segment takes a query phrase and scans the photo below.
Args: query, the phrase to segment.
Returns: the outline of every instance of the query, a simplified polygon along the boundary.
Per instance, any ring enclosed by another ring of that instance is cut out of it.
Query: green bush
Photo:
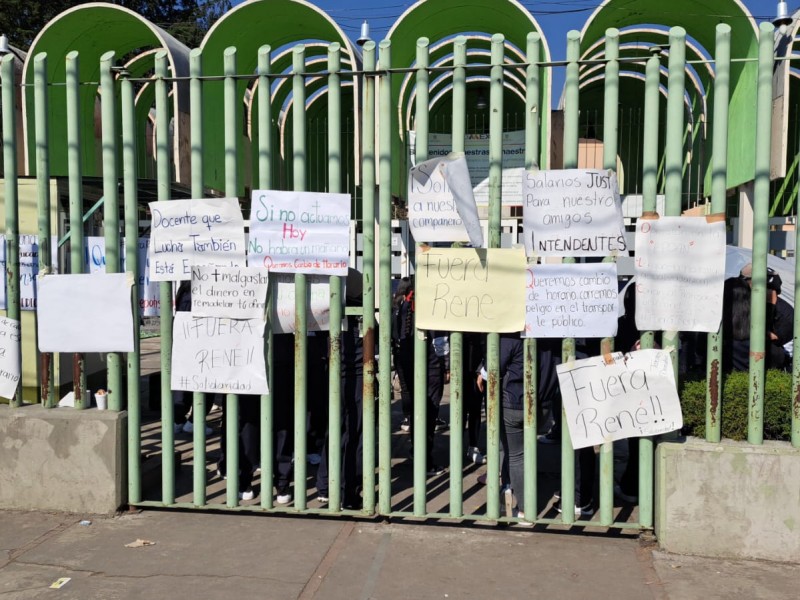
[[[764,405],[764,439],[773,440],[789,440],[791,436],[791,401],[792,377],[790,373],[771,369],[766,375],[766,389]],[[722,409],[721,423],[723,437],[735,440],[743,440],[747,439],[748,421],[748,392],[749,372],[734,372],[723,376]],[[681,400],[684,425],[682,433],[699,437],[705,437],[706,413],[706,379],[683,382],[681,393]]]

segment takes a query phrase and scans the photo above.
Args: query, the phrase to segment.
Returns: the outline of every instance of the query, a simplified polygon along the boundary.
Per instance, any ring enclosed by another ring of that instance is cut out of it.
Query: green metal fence
[[[108,355],[109,409],[128,411],[128,498],[131,505],[281,512],[447,518],[512,522],[518,519],[501,513],[499,334],[487,334],[488,389],[486,418],[487,464],[485,510],[465,514],[463,479],[463,338],[459,332],[451,335],[449,511],[429,512],[425,457],[426,331],[415,331],[413,501],[409,511],[393,505],[391,346],[391,270],[392,166],[394,153],[406,151],[393,145],[392,83],[410,70],[391,68],[391,42],[368,42],[364,45],[362,70],[341,72],[341,48],[335,43],[329,46],[327,72],[306,73],[304,46],[294,47],[292,73],[272,74],[270,47],[259,49],[257,78],[258,188],[270,190],[277,156],[268,90],[275,77],[290,77],[293,88],[292,132],[292,190],[304,190],[308,180],[306,88],[309,78],[327,77],[327,176],[327,192],[343,191],[343,153],[353,151],[342,147],[342,78],[362,78],[359,207],[363,237],[363,308],[342,308],[342,277],[331,277],[329,384],[329,504],[324,508],[309,508],[306,435],[308,400],[307,277],[296,274],[296,333],[294,339],[294,505],[277,507],[272,491],[274,448],[274,397],[269,394],[260,397],[261,505],[240,504],[238,470],[229,468],[224,503],[210,503],[207,498],[206,435],[203,426],[193,428],[192,502],[176,502],[175,438],[170,380],[172,337],[172,283],[161,283],[161,488],[158,500],[143,499],[139,337],[124,369],[120,353]],[[67,54],[65,81],[45,81],[47,55],[36,56],[34,91],[37,124],[46,124],[49,113],[48,88],[54,85],[66,85],[67,140],[48,140],[46,125],[36,128],[39,234],[43,264],[50,264],[48,158],[52,143],[67,143],[69,150],[69,215],[70,273],[83,270],[82,176],[77,104],[79,86],[99,84],[102,110],[103,210],[108,272],[120,271],[119,234],[124,229],[126,269],[138,272],[139,211],[135,85],[154,81],[134,78],[117,70],[113,51],[101,58],[100,82],[78,81],[78,53]],[[525,167],[539,167],[543,107],[540,86],[549,69],[566,68],[563,145],[565,169],[578,167],[580,33],[569,32],[566,63],[541,63],[540,34],[528,35],[527,63],[506,63],[503,35],[492,36],[489,94],[489,247],[500,247],[504,78],[509,70],[524,70],[527,91],[525,113]],[[680,215],[684,188],[686,32],[678,26],[669,31],[667,121],[660,121],[661,55],[640,58],[645,68],[641,188],[646,212],[655,212],[660,168],[663,160],[666,215]],[[762,25],[759,57],[750,383],[749,443],[763,442],[764,338],[772,73],[772,26]],[[653,528],[653,438],[640,440],[639,517],[621,519],[614,509],[612,443],[600,447],[599,517],[578,521],[570,509],[556,519],[539,516],[544,508],[538,500],[536,339],[525,340],[525,489],[515,491],[524,496],[528,520],[538,523],[641,529]],[[341,445],[340,345],[344,316],[355,314],[363,317],[363,509],[345,510],[340,493]],[[243,126],[237,119],[237,49],[224,51],[224,73],[203,73],[200,49],[190,54],[191,152],[191,197],[203,197],[203,171],[204,85],[223,85],[225,196],[236,196],[241,184],[237,162]],[[0,66],[2,89],[8,317],[20,319],[19,286],[17,145],[13,56],[6,56]],[[159,200],[170,200],[172,177],[169,88],[167,53],[155,54],[156,181]],[[619,32],[611,28],[606,34],[604,60],[603,167],[616,169],[619,122]],[[727,148],[731,27],[718,25],[715,60],[713,149]],[[452,150],[462,152],[466,123],[467,74],[473,69],[486,73],[486,65],[467,65],[467,37],[455,39],[452,72]],[[417,161],[428,159],[429,42],[420,38],[415,62]],[[707,441],[720,441],[721,371],[721,332],[708,337]],[[574,506],[575,456],[565,427],[561,448],[561,503]],[[711,196],[713,213],[725,212],[727,163],[725,151],[714,151]],[[227,464],[238,465],[239,396],[226,396]],[[47,408],[56,405],[51,356],[41,356],[41,400]],[[792,434],[793,446],[800,446],[800,356],[795,353]],[[267,324],[264,342],[269,381],[284,375],[274,370],[272,329]],[[86,409],[81,391],[86,388],[81,356],[75,358],[76,409]],[[664,347],[673,351],[677,376],[678,332],[663,332]],[[576,340],[564,339],[562,349],[563,361],[575,359]],[[195,414],[205,414],[205,395],[193,395]],[[643,333],[642,347],[654,347],[654,332]],[[131,291],[135,323],[138,319],[137,289]],[[19,392],[10,404],[19,410],[23,404]],[[613,339],[604,339],[602,352],[612,350]],[[658,142],[666,138],[663,156]]]

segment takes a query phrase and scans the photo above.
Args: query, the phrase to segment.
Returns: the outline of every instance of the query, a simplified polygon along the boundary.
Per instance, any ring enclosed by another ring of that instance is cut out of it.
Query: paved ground
[[[81,515],[0,512],[0,598],[27,599],[49,598],[91,600],[190,598],[194,600],[236,598],[283,599],[486,599],[495,598],[622,599],[797,599],[800,566],[760,562],[726,561],[664,554],[634,538],[537,532],[516,528],[472,527],[233,514],[162,511],[149,511],[110,518],[93,518],[90,525],[80,525]],[[48,589],[63,576],[71,579],[61,589]],[[125,546],[138,539],[154,543],[135,548]]]

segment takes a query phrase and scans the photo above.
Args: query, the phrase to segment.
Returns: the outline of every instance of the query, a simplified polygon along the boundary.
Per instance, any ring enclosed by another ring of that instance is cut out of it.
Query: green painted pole
[[[328,507],[331,512],[341,511],[341,490],[342,456],[341,435],[342,425],[341,402],[341,333],[343,313],[342,278],[333,275],[330,279],[330,295],[329,331],[330,339],[329,368],[329,443],[328,451],[329,495]],[[342,190],[342,159],[341,134],[343,130],[341,122],[341,46],[337,43],[331,43],[328,49],[328,167],[329,192],[339,194]]]
[[[424,516],[426,512],[426,430],[427,412],[426,407],[427,385],[427,348],[424,333],[416,327],[415,321],[414,342],[413,424],[413,512],[416,517]],[[416,140],[415,159],[417,164],[428,159],[429,108],[429,39],[421,38],[417,41],[416,52],[416,80],[415,125]],[[419,251],[420,245],[415,247]]]
[[[223,54],[224,94],[224,136],[225,158],[225,196],[230,197],[238,197],[238,174],[237,163],[240,128],[237,119],[237,82],[236,78],[237,60],[237,52],[235,47],[227,47]],[[228,507],[237,507],[239,500],[239,407],[240,397],[235,394],[226,394],[226,436],[225,459],[227,481],[226,498]]]
[[[564,169],[578,168],[579,95],[579,73],[580,33],[573,30],[567,34],[567,61],[565,87],[564,128]],[[566,425],[566,415],[562,409],[561,488],[562,522],[566,524],[574,523],[575,487],[575,452],[572,447],[569,429]],[[575,339],[565,338],[562,342],[562,361],[567,364],[575,360]],[[571,257],[565,257],[563,263],[574,263],[575,259]]]
[[[714,85],[712,166],[711,187],[712,213],[726,213],[727,175],[728,118],[730,95],[731,36],[731,27],[721,22],[716,28],[715,72]],[[716,443],[721,440],[721,418],[722,332],[721,325],[717,332],[709,334],[707,340],[707,377],[708,385],[706,389],[706,441]]]
[[[294,423],[295,435],[294,443],[295,451],[294,474],[295,499],[294,503],[296,510],[305,510],[307,501],[306,482],[307,464],[306,460],[307,450],[306,446],[307,400],[307,275],[297,273],[295,277],[295,405]],[[308,159],[306,143],[306,116],[305,112],[306,94],[304,73],[305,69],[305,46],[299,44],[293,48],[293,103],[292,107],[293,129],[293,182],[295,191],[306,191],[306,163]]]
[[[17,162],[16,115],[15,96],[16,86],[14,66],[15,55],[7,54],[0,62],[0,82],[2,82],[2,100],[5,200],[5,214],[7,294],[7,318],[20,321],[19,246],[19,207]],[[22,384],[17,386],[15,396],[10,399],[10,406],[17,407],[22,406]],[[19,367],[22,374],[21,349],[20,340],[20,358]]]
[[[139,220],[138,207],[137,138],[134,87],[129,78],[122,77],[120,92],[121,96],[123,193],[125,228],[126,269],[134,274],[134,283],[131,290],[134,328],[134,351],[127,354],[127,360],[128,462],[128,502],[134,504],[141,502],[141,413],[140,390],[140,339],[138,289],[139,258],[138,253]]]
[[[391,371],[391,302],[392,298],[391,283],[391,218],[392,204],[391,185],[393,128],[391,75],[388,71],[391,67],[391,41],[383,40],[380,44],[379,68],[387,72],[380,79],[379,176],[379,274],[378,281],[379,303],[379,322],[385,325],[379,329],[379,363],[378,367],[379,383],[378,387],[379,395],[378,427],[379,437],[379,468],[378,472],[379,512],[385,515],[391,513],[391,402],[392,398]]]
[[[502,142],[504,101],[503,72],[504,47],[505,37],[500,34],[494,34],[491,40],[490,105],[489,131],[490,135],[489,162],[489,207],[488,248],[500,248],[501,220],[502,172]],[[500,375],[499,370],[500,342],[499,333],[489,333],[487,337],[487,371],[488,375],[487,388],[487,516],[490,520],[499,518],[500,498]]]
[[[362,495],[364,512],[371,514],[375,511],[375,447],[376,443],[375,386],[375,250],[375,157],[375,103],[376,85],[375,76],[365,74],[364,81],[363,130],[363,171],[362,211],[363,277],[363,362],[363,490]],[[374,72],[376,64],[375,43],[370,40],[363,47],[363,67],[366,72]]]
[[[159,286],[160,292],[161,377],[162,445],[162,501],[164,505],[172,505],[175,500],[174,409],[171,387],[171,357],[173,338],[172,326],[173,322],[172,308],[173,303],[171,282],[161,282]],[[155,56],[156,152],[157,201],[167,201],[171,199],[171,175],[169,122],[170,114],[168,91],[168,60],[166,51],[158,51]]]
[[[660,57],[651,55],[646,64],[643,146],[643,211],[652,213],[656,211],[657,203],[658,167],[659,163],[660,85]],[[648,529],[653,528],[653,478],[654,442],[652,437],[643,437],[639,443],[639,522],[642,527]],[[654,348],[654,331],[641,332],[641,348],[646,349]]]
[[[683,165],[684,153],[685,106],[684,102],[685,88],[685,66],[686,31],[681,27],[672,27],[669,34],[670,44],[668,71],[667,118],[665,133],[666,138],[665,157],[665,216],[680,216],[682,207]],[[663,348],[670,351],[676,382],[678,379],[678,367],[679,331],[663,331]]]
[[[121,272],[119,229],[120,231],[118,158],[117,141],[117,90],[114,74],[112,70],[115,60],[115,52],[111,51],[103,54],[100,60],[100,89],[102,134],[103,184],[104,203],[103,208],[103,223],[106,252],[106,273],[117,273]],[[117,411],[122,409],[122,354],[110,351],[107,355],[107,380],[108,408]]]
[[[40,53],[34,59],[34,95],[36,123],[36,160],[38,229],[40,270],[48,272],[52,263],[51,228],[50,162],[49,131],[49,98],[47,86],[47,53]],[[53,370],[53,353],[42,353],[40,378],[41,386],[41,401],[46,408],[54,408],[56,404]]]
[[[524,379],[525,399],[523,432],[525,481],[523,493],[525,512],[528,521],[534,521],[538,515],[537,433],[538,377],[537,341],[533,338],[525,338],[524,343]],[[529,64],[526,71],[525,162],[525,170],[535,170],[539,167],[540,145],[540,71],[541,35],[535,31],[527,35],[527,60]],[[535,264],[536,259],[528,259],[529,264]]]
[[[617,172],[619,93],[619,30],[610,27],[606,32],[605,49],[606,61],[604,83],[603,151],[603,169]],[[600,452],[600,523],[607,526],[613,524],[613,514],[614,502],[613,487],[614,483],[613,442],[607,442],[601,445]],[[614,349],[614,337],[608,337],[601,340],[601,355],[611,353]],[[603,262],[616,262],[615,257],[606,257]],[[618,443],[627,443],[627,439]]]
[[[752,274],[749,381],[748,400],[749,411],[748,422],[748,443],[756,445],[763,444],[765,367],[766,347],[767,257],[769,249],[769,209],[772,102],[773,84],[772,74],[774,61],[773,46],[774,27],[769,23],[762,23],[759,28],[759,59],[756,116],[756,143],[753,221]]]
[[[460,517],[463,513],[463,458],[464,454],[463,437],[464,426],[463,417],[463,396],[464,384],[462,375],[463,357],[463,333],[453,331],[450,335],[450,495],[449,509],[451,517]],[[454,58],[452,112],[452,151],[460,153],[465,151],[466,118],[466,66],[467,62],[466,37],[458,36],[454,43]]]
[[[83,248],[84,244],[83,221],[83,178],[81,155],[79,84],[79,52],[72,51],[66,55],[66,105],[69,209],[70,237],[70,272],[76,274],[83,273]],[[73,353],[73,385],[75,409],[87,409],[85,399],[86,379],[83,354]],[[12,253],[18,253],[18,242],[8,248],[7,264],[13,268]],[[10,278],[7,296],[10,308],[12,304],[12,282]],[[15,283],[16,302],[18,303],[19,285]],[[7,243],[11,243],[7,233]]]
[[[271,82],[269,76],[271,72],[271,46],[265,45],[258,50],[258,138],[259,189],[272,189],[273,140],[271,96],[270,92]],[[268,509],[273,507],[274,455],[275,448],[274,435],[274,401],[271,393],[260,396],[260,418],[261,506]],[[265,362],[269,385],[273,385],[274,377],[274,368],[272,318],[275,299],[275,278],[270,274],[267,301],[267,321],[264,333],[265,345]]]
[[[200,49],[192,49],[189,56],[190,66],[190,119],[191,141],[191,198],[196,199],[203,198],[203,176],[204,172],[203,149],[203,112],[202,53]],[[194,392],[192,401],[193,405],[192,411],[194,424],[193,433],[193,502],[196,507],[204,506],[207,500],[206,489],[207,484],[205,419],[206,415],[206,401],[204,393]]]

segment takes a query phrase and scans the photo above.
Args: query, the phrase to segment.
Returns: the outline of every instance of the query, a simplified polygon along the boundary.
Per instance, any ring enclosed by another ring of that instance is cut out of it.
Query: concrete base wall
[[[792,448],[788,443],[766,442],[762,447],[729,441],[714,445],[693,437],[681,442],[667,442],[659,444],[656,455],[656,533],[662,548],[670,552],[720,557],[800,562],[800,449]]]
[[[0,509],[52,510],[96,514],[111,514],[127,501],[126,465],[127,413],[89,409],[80,411],[69,408],[45,409],[37,405],[13,409],[6,405],[0,405]]]

